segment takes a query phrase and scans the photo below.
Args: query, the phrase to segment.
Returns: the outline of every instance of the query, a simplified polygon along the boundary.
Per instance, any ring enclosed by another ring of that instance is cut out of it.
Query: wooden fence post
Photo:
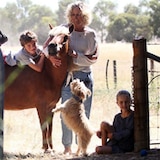
[[[139,151],[142,149],[149,149],[149,113],[148,94],[148,81],[147,58],[146,39],[142,38],[143,39],[135,39],[133,42],[133,49],[134,53],[133,60],[133,94],[134,100],[135,114],[134,121],[135,139],[135,143],[134,148],[135,152]]]
[[[4,100],[4,64],[1,50],[0,48],[0,159],[2,160],[3,158],[3,116]]]

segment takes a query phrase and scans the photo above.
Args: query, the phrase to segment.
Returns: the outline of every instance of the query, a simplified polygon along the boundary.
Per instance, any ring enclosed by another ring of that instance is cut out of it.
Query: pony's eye
[[[66,34],[64,37],[64,41],[65,43],[68,39],[68,36]]]

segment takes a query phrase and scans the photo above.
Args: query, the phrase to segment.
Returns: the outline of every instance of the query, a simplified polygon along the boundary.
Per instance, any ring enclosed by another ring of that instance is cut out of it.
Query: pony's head
[[[73,25],[65,26],[66,25],[61,25],[56,27],[55,27],[50,30],[49,35],[51,39],[51,40],[48,46],[48,53],[50,56],[54,56],[60,51],[63,46],[68,40],[68,38],[70,34],[73,30]]]
[[[8,40],[7,36],[0,31],[0,46]]]

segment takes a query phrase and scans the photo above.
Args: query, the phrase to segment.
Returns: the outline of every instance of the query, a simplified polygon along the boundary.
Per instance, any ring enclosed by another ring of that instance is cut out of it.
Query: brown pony
[[[53,67],[53,66],[49,59],[45,57],[43,72],[39,73],[27,66],[16,66],[12,67],[5,64],[5,88],[4,109],[7,110],[20,110],[32,108],[36,108],[38,113],[39,118],[41,127],[43,140],[42,144],[45,151],[50,148],[52,150],[52,122],[53,114],[51,111],[56,105],[60,98],[61,94],[61,89],[67,74],[68,60],[68,40],[66,35],[59,51],[57,48],[57,44],[49,44],[49,51],[54,51],[56,55],[62,62],[61,66],[57,68]]]

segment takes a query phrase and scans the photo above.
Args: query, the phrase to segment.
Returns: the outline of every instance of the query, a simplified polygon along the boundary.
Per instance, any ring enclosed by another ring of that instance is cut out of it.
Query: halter
[[[81,99],[77,96],[73,94],[72,93],[72,97],[78,102],[82,103],[83,102],[82,99]]]
[[[48,46],[48,51],[49,55],[53,56],[57,56],[55,55],[59,52],[57,51],[61,51],[60,50],[63,46],[64,45],[65,45],[68,39],[68,37],[66,34],[63,38],[63,42],[60,44],[58,44],[54,42],[55,43],[50,43]],[[53,38],[54,38],[54,37],[53,36]]]

